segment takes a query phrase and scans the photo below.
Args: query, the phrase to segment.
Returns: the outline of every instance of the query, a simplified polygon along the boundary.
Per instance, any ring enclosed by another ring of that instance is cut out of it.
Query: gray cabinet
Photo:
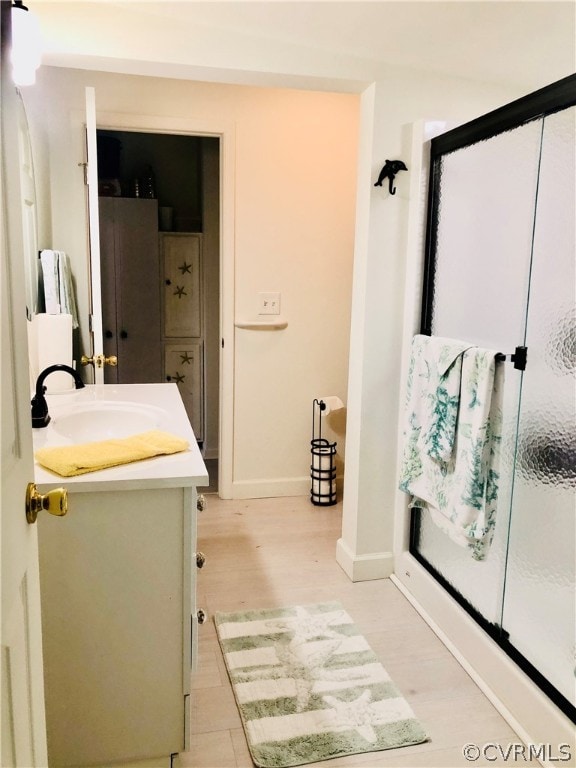
[[[99,201],[102,296],[102,309],[104,354],[118,356],[117,368],[106,366],[105,371],[105,383],[153,383],[162,381],[161,304],[159,280],[158,215],[157,199],[101,197]]]

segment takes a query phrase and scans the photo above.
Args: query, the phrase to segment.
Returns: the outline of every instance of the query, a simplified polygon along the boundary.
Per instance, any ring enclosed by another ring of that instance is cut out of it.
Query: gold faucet
[[[105,365],[113,366],[117,366],[117,356],[112,356],[106,357],[102,354],[98,355],[95,355],[91,357],[88,357],[84,355],[81,358],[81,365],[85,366],[89,364],[95,365],[95,367],[101,368]]]

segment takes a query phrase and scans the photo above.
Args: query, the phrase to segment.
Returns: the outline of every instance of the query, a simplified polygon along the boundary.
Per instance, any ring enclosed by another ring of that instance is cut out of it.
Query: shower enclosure
[[[576,421],[574,372],[576,363],[575,284],[576,75],[436,138],[431,142],[429,205],[421,333],[461,339],[505,354],[504,425],[501,454],[499,499],[495,537],[486,560],[479,563],[438,529],[425,512],[412,510],[410,552],[476,620],[568,717],[575,718],[575,559]],[[522,359],[524,346],[528,350],[525,367]]]

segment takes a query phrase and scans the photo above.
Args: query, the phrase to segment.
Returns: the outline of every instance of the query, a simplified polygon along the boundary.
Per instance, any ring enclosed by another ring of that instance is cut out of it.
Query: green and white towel
[[[419,335],[413,339],[404,418],[404,449],[399,486],[401,490],[412,495],[411,506],[428,509],[435,523],[460,545],[470,548],[475,559],[480,560],[485,558],[493,538],[498,490],[498,470],[502,415],[503,366],[495,363],[495,351],[471,346],[466,343],[444,338]]]

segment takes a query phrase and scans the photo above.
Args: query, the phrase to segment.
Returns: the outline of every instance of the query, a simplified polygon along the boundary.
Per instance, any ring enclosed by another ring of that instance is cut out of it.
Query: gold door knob
[[[196,555],[196,564],[198,569],[201,569],[204,565],[206,561],[206,556],[201,552],[197,552]]]
[[[40,510],[44,510],[55,516],[63,516],[67,514],[68,508],[67,504],[68,498],[68,491],[64,488],[58,488],[51,491],[44,495],[40,494],[35,483],[28,483],[26,494],[26,516],[28,523],[32,524],[36,522]]]
[[[112,356],[106,357],[102,354],[88,357],[84,354],[81,358],[81,365],[85,366],[89,364],[94,365],[99,368],[101,368],[105,365],[113,366],[117,366],[117,356]]]

